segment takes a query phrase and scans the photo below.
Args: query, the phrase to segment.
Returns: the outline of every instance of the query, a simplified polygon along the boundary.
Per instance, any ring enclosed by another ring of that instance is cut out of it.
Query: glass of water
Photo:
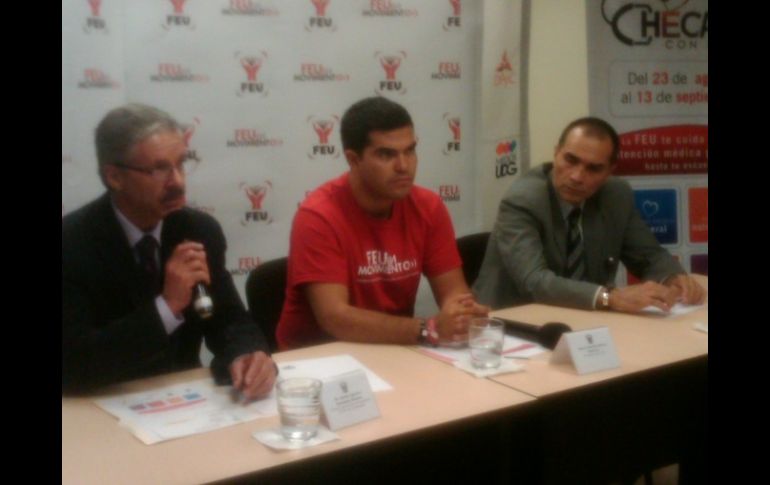
[[[277,390],[278,406],[281,423],[281,432],[285,439],[292,441],[305,441],[317,435],[321,409],[321,397],[322,381],[312,378],[290,378],[277,382]]]
[[[481,369],[490,369],[500,367],[504,335],[504,323],[498,319],[485,317],[478,317],[471,320],[469,328],[469,344],[471,356],[471,362],[473,367]]]

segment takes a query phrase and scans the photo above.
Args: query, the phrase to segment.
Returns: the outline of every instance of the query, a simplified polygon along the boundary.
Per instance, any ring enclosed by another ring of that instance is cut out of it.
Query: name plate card
[[[599,328],[563,333],[553,353],[550,362],[555,364],[572,363],[577,371],[581,375],[620,367],[620,363],[613,340],[607,327],[597,327]]]
[[[379,409],[365,373],[361,369],[323,381],[321,397],[321,402],[328,426],[333,431],[381,416]]]

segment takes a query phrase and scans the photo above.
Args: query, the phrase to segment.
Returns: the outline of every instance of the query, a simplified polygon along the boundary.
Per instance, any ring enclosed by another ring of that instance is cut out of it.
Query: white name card
[[[329,429],[336,430],[379,417],[380,413],[373,393],[366,375],[361,369],[324,380],[321,398],[321,402]]]
[[[563,333],[551,357],[551,363],[557,364],[566,363],[572,363],[577,371],[581,375],[614,368],[620,367],[620,363],[613,340],[607,327],[600,327],[592,329]]]

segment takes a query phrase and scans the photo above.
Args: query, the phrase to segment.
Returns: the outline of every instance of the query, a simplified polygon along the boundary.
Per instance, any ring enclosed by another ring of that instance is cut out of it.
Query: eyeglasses
[[[146,167],[142,167],[116,162],[111,164],[118,167],[146,174],[152,177],[159,182],[166,182],[172,177],[172,173],[176,170],[186,176],[192,174],[198,166],[198,161],[193,158],[188,158],[181,162],[179,166],[168,164],[161,165],[150,168]]]

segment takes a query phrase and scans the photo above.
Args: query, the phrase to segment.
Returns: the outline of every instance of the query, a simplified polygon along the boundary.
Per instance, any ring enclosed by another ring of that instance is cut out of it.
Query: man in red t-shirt
[[[485,316],[489,308],[476,303],[464,279],[452,224],[446,207],[435,193],[413,185],[417,164],[416,139],[410,114],[400,105],[380,96],[355,102],[344,114],[340,127],[343,149],[351,170],[314,190],[301,205],[293,221],[288,268],[287,296],[276,333],[280,349],[294,348],[334,339],[363,342],[407,344],[461,341],[467,337],[468,316]],[[413,318],[414,305],[421,274],[427,277],[441,311],[431,318]]]

